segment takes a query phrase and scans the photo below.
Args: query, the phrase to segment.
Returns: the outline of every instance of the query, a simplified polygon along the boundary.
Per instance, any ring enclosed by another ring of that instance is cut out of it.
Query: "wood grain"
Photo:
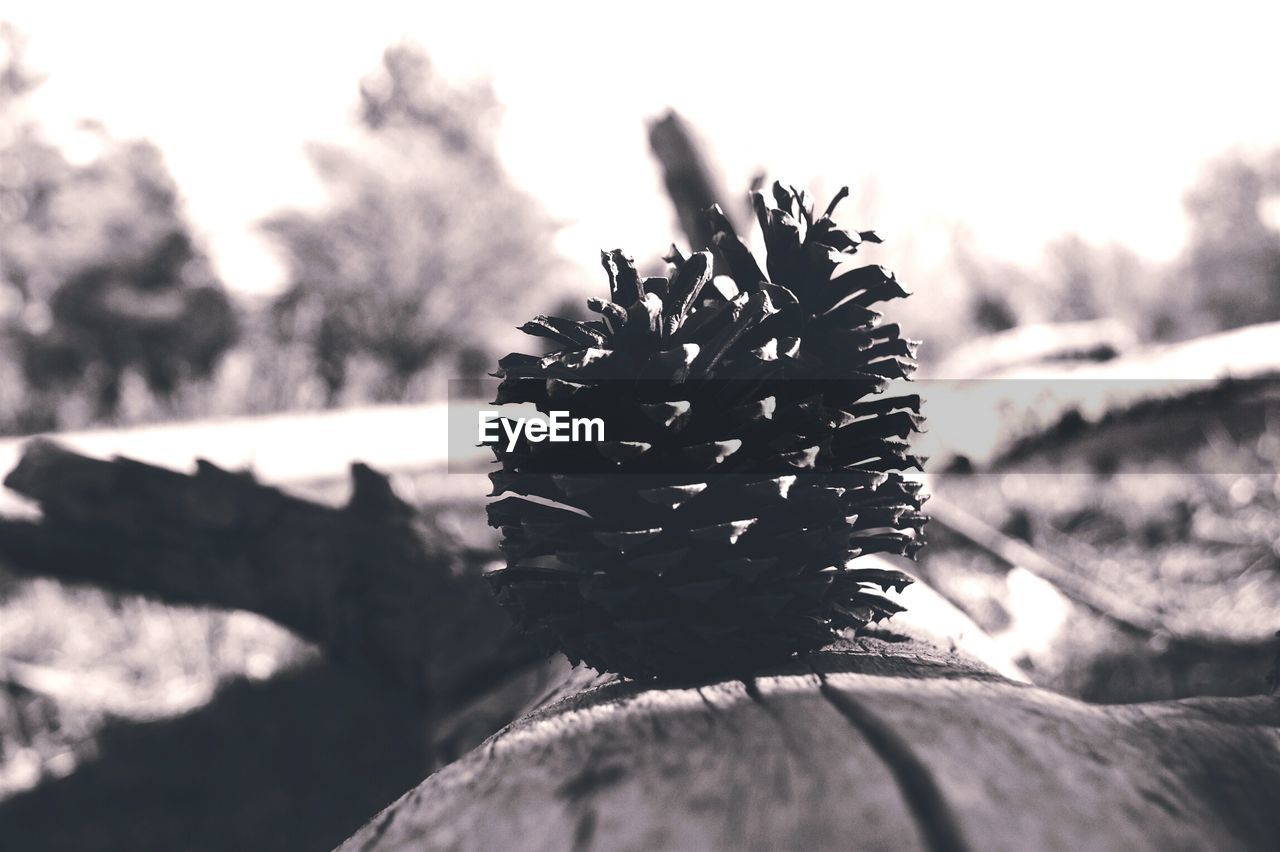
[[[411,849],[660,849],[1038,849],[1274,849],[1279,832],[1280,703],[1270,698],[1207,699],[1129,706],[1092,706],[1006,679],[964,658],[915,641],[865,637],[768,675],[696,686],[650,686],[602,680],[531,712],[394,803],[340,848],[345,852]]]

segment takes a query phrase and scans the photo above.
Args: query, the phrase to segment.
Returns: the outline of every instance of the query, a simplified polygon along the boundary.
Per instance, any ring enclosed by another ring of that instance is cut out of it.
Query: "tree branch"
[[[125,459],[103,461],[76,455],[49,441],[34,441],[4,484],[40,504],[40,520],[0,520],[0,555],[18,571],[139,592],[170,602],[244,609],[263,614],[318,644],[336,657],[373,672],[441,712],[450,712],[534,663],[538,653],[518,638],[479,574],[487,555],[467,554],[393,493],[387,478],[358,462],[350,468],[354,486],[350,501],[341,508],[323,506],[258,483],[248,474],[228,472],[202,461],[193,476]]]

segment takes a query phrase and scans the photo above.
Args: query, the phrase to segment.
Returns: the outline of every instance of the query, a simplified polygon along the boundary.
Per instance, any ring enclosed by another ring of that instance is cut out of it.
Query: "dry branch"
[[[1128,600],[1125,596],[1094,581],[1087,572],[1063,566],[1022,541],[1008,536],[949,501],[935,495],[930,502],[931,521],[964,538],[1011,568],[1021,568],[1047,582],[1069,599],[1127,631],[1148,639],[1154,638],[1205,650],[1230,651],[1256,647],[1257,643],[1235,642],[1210,634],[1193,634],[1180,631],[1166,625],[1160,615]]]
[[[40,520],[0,520],[0,557],[19,571],[137,592],[171,602],[253,610],[316,642],[334,656],[378,675],[443,714],[528,670],[536,654],[517,638],[480,576],[481,555],[471,558],[394,494],[386,478],[361,464],[352,465],[353,494],[343,508],[321,506],[203,462],[194,476],[123,459],[104,461],[79,456],[47,441],[33,441],[4,484],[40,504]]]
[[[681,227],[693,252],[713,248],[713,228],[703,212],[717,203],[724,207],[735,225],[739,225],[736,208],[725,207],[727,196],[705,153],[685,120],[676,112],[670,111],[662,118],[652,122],[649,127],[650,147],[662,170],[665,187],[675,209]]]

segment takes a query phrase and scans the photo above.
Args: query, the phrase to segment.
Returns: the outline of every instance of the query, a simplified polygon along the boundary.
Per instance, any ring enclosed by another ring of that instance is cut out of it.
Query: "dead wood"
[[[1167,624],[1163,616],[1129,600],[1120,592],[1109,588],[1092,578],[1089,571],[1063,565],[1022,541],[1006,535],[950,501],[934,495],[930,503],[931,521],[975,545],[1009,567],[1023,569],[1048,583],[1069,599],[1127,632],[1144,638],[1206,651],[1225,653],[1256,649],[1261,642],[1271,645],[1269,633],[1255,642],[1235,640],[1206,632],[1189,632]]]
[[[440,713],[448,713],[525,674],[538,654],[517,638],[479,573],[488,554],[468,554],[393,493],[387,478],[361,464],[352,465],[353,493],[347,505],[336,508],[301,499],[260,483],[248,474],[232,473],[202,462],[193,476],[125,459],[104,461],[76,455],[49,441],[34,441],[4,484],[40,504],[40,519],[0,520],[0,555],[14,570],[145,594],[169,602],[250,610],[272,618],[340,659],[379,676]]]
[[[1280,702],[1269,698],[1203,699],[1125,706],[1093,706],[1005,679],[972,661],[924,643],[863,637],[780,670],[712,684],[647,686],[601,679],[529,713],[392,804],[341,847],[345,852],[414,849],[928,849],[1273,849],[1280,826],[1274,795],[1280,781]]]
[[[992,470],[1013,462],[1050,461],[1059,450],[1073,459],[1091,458],[1099,449],[1113,455],[1116,447],[1125,447],[1128,456],[1156,456],[1203,437],[1204,422],[1215,417],[1234,420],[1255,416],[1258,408],[1274,407],[1280,396],[1280,322],[1247,327],[1178,343],[1148,347],[1102,362],[1025,364],[954,382],[947,375],[922,390],[931,423],[946,425],[921,438],[916,449],[931,458],[931,470]]]
[[[726,205],[727,195],[706,154],[686,121],[676,112],[670,111],[662,118],[649,124],[649,139],[651,150],[661,166],[664,184],[691,250],[705,250],[713,248],[713,229],[703,212],[714,205],[720,204],[735,226],[740,226],[736,209]]]

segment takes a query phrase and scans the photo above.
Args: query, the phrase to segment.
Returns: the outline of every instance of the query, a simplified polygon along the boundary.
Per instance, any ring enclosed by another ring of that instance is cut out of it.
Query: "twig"
[[[1184,633],[1168,627],[1157,614],[1131,602],[1120,594],[1089,580],[1083,571],[1064,568],[1024,543],[1008,536],[935,493],[929,504],[931,520],[965,539],[1007,565],[1025,570],[1048,583],[1069,599],[1126,631],[1146,639],[1157,638],[1186,646],[1215,651],[1231,651],[1256,647],[1256,643],[1239,643],[1210,636]]]

